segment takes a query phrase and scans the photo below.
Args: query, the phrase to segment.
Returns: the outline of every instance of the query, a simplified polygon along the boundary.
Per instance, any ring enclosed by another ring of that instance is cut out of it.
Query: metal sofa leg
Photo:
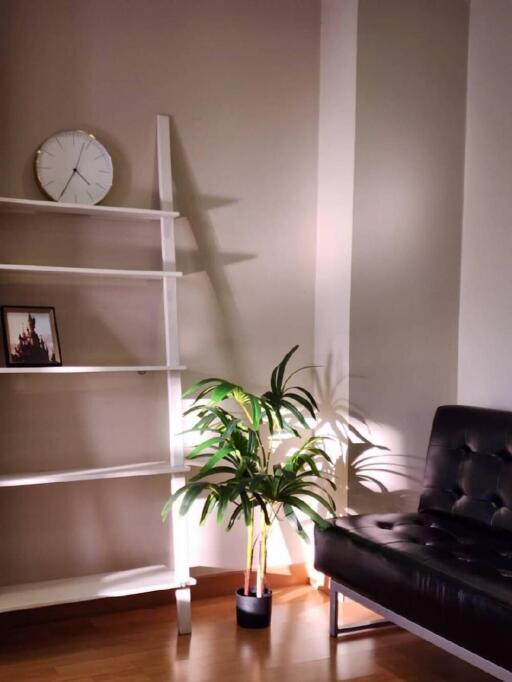
[[[338,631],[338,604],[339,606],[338,597],[338,590],[335,589],[335,584],[331,579],[330,588],[330,611],[329,632],[331,637],[337,637]]]
[[[348,634],[383,627],[388,627],[394,624],[389,621],[380,618],[366,621],[362,621],[340,627],[338,626],[339,595],[342,591],[339,584],[331,579],[330,590],[330,624],[329,628],[330,636],[335,638],[343,634]]]

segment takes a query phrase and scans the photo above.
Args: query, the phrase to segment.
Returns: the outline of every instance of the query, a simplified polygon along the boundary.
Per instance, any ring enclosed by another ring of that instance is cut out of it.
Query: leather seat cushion
[[[510,534],[438,512],[419,512],[406,514],[372,514],[334,519],[331,527],[325,531],[315,530],[315,567],[333,579],[402,616],[508,669],[512,669],[512,647],[509,640],[512,623],[512,541]]]

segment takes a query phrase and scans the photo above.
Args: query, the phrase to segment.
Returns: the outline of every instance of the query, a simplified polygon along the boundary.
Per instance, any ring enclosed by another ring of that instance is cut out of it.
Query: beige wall
[[[188,218],[180,221],[178,232],[178,265],[187,274],[180,286],[183,361],[191,368],[184,381],[207,375],[226,375],[259,389],[274,363],[295,343],[300,343],[303,365],[313,361],[313,343],[320,4],[314,0],[258,1],[212,0],[92,0],[88,2],[5,0],[0,8],[0,194],[40,199],[32,170],[33,154],[43,139],[59,129],[82,128],[96,134],[113,153],[115,184],[106,204],[138,206],[156,206],[155,114],[171,113],[177,208]],[[165,412],[162,377],[99,377],[2,379],[0,427],[3,472],[12,472],[158,459],[165,454]],[[1,582],[125,568],[166,558],[158,511],[167,491],[164,478],[14,490],[1,496],[2,542]],[[143,284],[1,277],[0,302],[55,304],[65,363],[158,362],[162,353],[157,294],[152,284]],[[77,265],[152,267],[158,263],[158,233],[152,228],[81,220],[3,216],[0,238],[1,260]],[[191,520],[192,564],[236,568],[243,561],[242,530],[228,536],[214,525],[198,532]],[[274,563],[301,560],[300,545],[287,534]],[[137,516],[140,500],[147,502],[147,515]]]
[[[512,330],[512,315],[510,301],[512,278],[510,259],[512,248],[512,233],[511,229],[512,205],[510,183],[512,175],[511,121],[512,94],[510,79],[512,67],[512,4],[504,0],[472,0],[471,9],[469,52],[464,215],[462,250],[458,398],[460,403],[512,410],[512,364],[510,346]]]
[[[317,389],[328,425],[344,439],[349,391],[352,408],[349,507],[361,511],[413,506],[433,412],[439,403],[456,401],[460,246],[463,174],[468,4],[465,0],[263,0],[256,2],[233,0],[93,0],[88,2],[5,0],[0,7],[0,194],[40,198],[32,173],[33,152],[45,137],[62,128],[83,128],[97,134],[114,155],[115,185],[106,204],[156,207],[155,114],[171,113],[176,206],[184,215],[178,226],[179,267],[187,274],[179,287],[182,349],[187,383],[201,376],[222,374],[260,390],[271,367],[293,343],[301,343],[301,361],[322,363]],[[106,376],[3,379],[0,397],[0,446],[4,473],[154,460],[165,456],[165,397],[162,376]],[[154,478],[7,491],[0,498],[3,550],[0,583],[124,568],[166,560],[158,509],[166,495],[166,479]],[[156,284],[8,276],[0,278],[0,303],[55,304],[66,364],[159,362],[164,355]],[[51,217],[0,217],[0,252],[4,261],[148,268],[159,266],[157,228]],[[488,235],[480,226],[497,196],[486,185],[480,213],[466,198],[461,313],[459,396],[471,393],[489,367],[474,363],[482,343],[473,333],[497,285],[490,263],[505,250],[506,200],[499,204],[485,277],[471,278]],[[507,158],[498,133],[507,123],[483,127],[487,112],[471,80],[486,94],[491,70],[498,72],[491,92],[501,103],[506,79],[506,4],[493,1],[487,15],[476,0],[471,37],[503,27],[495,47],[472,48],[466,183],[473,196],[484,181],[476,164],[500,151],[500,177],[506,178]],[[243,563],[243,528],[227,535],[213,523],[198,531],[196,507],[189,521],[192,565],[234,569]],[[272,540],[272,564],[301,561],[304,549],[287,529],[277,529]],[[490,322],[498,328],[505,303],[501,302]],[[482,289],[487,297],[476,312],[471,303]],[[481,215],[475,231],[467,215]],[[503,259],[498,281],[507,282]],[[496,401],[490,389],[480,402]]]
[[[359,511],[411,507],[417,501],[414,491],[423,475],[423,460],[434,410],[439,404],[456,401],[459,268],[463,173],[468,3],[464,0],[361,0],[359,9],[352,286],[350,330],[350,395],[354,425],[363,437],[355,437],[351,448],[349,506]]]

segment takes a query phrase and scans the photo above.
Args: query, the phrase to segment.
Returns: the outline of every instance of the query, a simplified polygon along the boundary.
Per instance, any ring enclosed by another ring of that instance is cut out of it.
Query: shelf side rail
[[[184,461],[184,455],[181,394],[182,390],[180,372],[168,371],[167,376],[168,418],[169,424],[169,451],[171,466],[182,466]],[[166,211],[173,211],[173,192],[170,138],[170,121],[167,115],[157,115],[157,153],[160,208]],[[165,278],[162,283],[166,363],[169,367],[180,365],[176,279]],[[172,536],[169,545],[170,553],[169,562],[173,564],[178,579],[185,586],[190,578],[186,519],[180,515],[176,504],[171,511],[171,524]],[[162,269],[172,271],[176,270],[176,256],[174,226],[174,217],[167,215],[160,219],[161,237]],[[177,610],[179,634],[187,634],[191,632],[191,596],[189,586],[175,591]],[[171,478],[170,486],[172,494],[186,482],[183,474]]]

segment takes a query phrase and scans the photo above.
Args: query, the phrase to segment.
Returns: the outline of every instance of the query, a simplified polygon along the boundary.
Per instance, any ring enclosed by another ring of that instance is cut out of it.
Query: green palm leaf
[[[303,500],[295,496],[289,496],[286,501],[289,504],[293,507],[295,507],[301,511],[305,514],[318,526],[323,529],[327,529],[330,525],[330,523],[324,519],[307,503]]]
[[[184,515],[187,513],[195,499],[199,496],[204,489],[208,487],[208,484],[204,482],[197,483],[193,483],[188,486],[182,501],[180,508],[180,514]]]
[[[292,527],[303,540],[309,543],[309,538],[302,526],[293,508],[290,504],[284,504],[283,507],[285,517]]]
[[[277,367],[277,385],[280,392],[284,391],[283,390],[283,383],[285,370],[288,363],[293,354],[296,352],[299,347],[298,345],[295,345],[284,357]]]
[[[196,458],[202,454],[205,450],[214,446],[224,441],[224,436],[216,436],[210,438],[203,442],[195,446],[187,455],[186,459],[192,460]]]
[[[299,386],[294,386],[289,389],[291,391],[298,391],[304,394],[308,400],[312,405],[317,412],[319,410],[318,405],[313,395],[308,390],[303,387]],[[314,367],[312,366],[306,367],[300,369],[308,369]],[[289,378],[292,376],[291,374]],[[301,370],[296,370],[299,371]]]
[[[308,425],[304,417],[300,411],[289,401],[283,398],[281,401],[281,405],[289,411],[297,420],[303,428],[307,429]]]
[[[226,528],[227,531],[231,530],[231,529],[238,518],[242,515],[243,511],[243,506],[241,503],[237,505],[235,509],[231,515]]]
[[[209,459],[200,470],[199,474],[203,475],[211,471],[216,464],[222,459],[228,455],[233,451],[229,445],[225,447],[221,448],[211,455]]]
[[[235,389],[239,388],[238,386],[230,382],[222,381],[217,385],[211,393],[210,398],[213,404],[216,404],[220,402],[230,395]]]
[[[200,525],[204,525],[206,521],[208,516],[214,508],[217,503],[217,499],[215,494],[212,490],[208,495],[204,504],[200,518]]]
[[[249,395],[250,405],[251,403],[252,417],[252,428],[257,431],[259,429],[261,422],[261,407],[259,399],[252,395]]]
[[[286,392],[285,396],[288,400],[292,399],[297,402],[306,409],[313,419],[317,417],[312,403],[305,398],[298,394],[290,392]]]
[[[234,477],[237,473],[237,469],[235,467],[221,466],[217,466],[209,470],[204,473],[201,473],[201,470],[190,479],[190,482],[195,482],[204,478],[212,476],[217,476],[223,474],[228,474]]]
[[[183,393],[182,398],[186,398],[192,395],[198,391],[202,387],[208,384],[216,383],[224,381],[222,379],[214,378],[206,378],[195,383],[191,386]]]

